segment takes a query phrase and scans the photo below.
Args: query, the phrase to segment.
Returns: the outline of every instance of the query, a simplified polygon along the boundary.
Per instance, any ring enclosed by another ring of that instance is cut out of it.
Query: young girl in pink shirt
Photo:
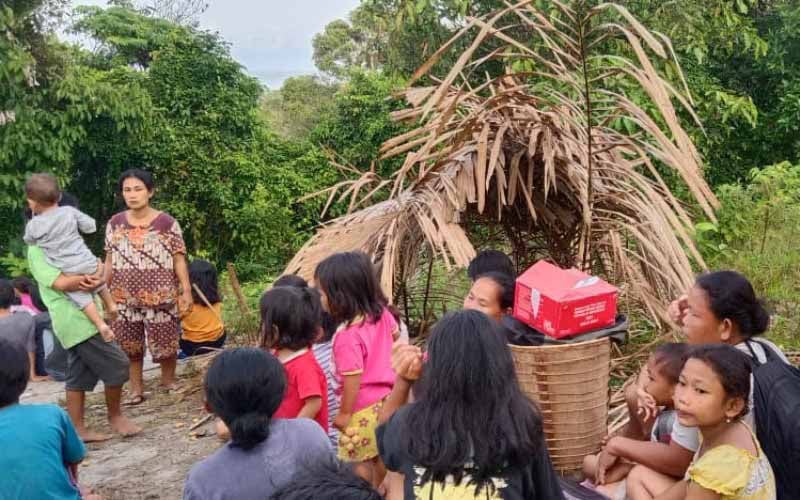
[[[321,294],[323,306],[339,325],[333,339],[333,352],[332,369],[340,398],[340,408],[333,424],[340,432],[338,452],[340,460],[355,463],[354,468],[359,475],[376,485],[382,481],[385,471],[379,458],[375,435],[379,410],[394,385],[395,374],[391,367],[392,344],[399,334],[397,321],[386,306],[386,300],[379,286],[375,270],[367,255],[359,252],[337,253],[322,261],[315,270],[315,282]]]

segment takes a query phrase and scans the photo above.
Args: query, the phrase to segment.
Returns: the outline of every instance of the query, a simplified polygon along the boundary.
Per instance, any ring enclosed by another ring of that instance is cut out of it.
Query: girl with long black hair
[[[543,437],[542,419],[535,405],[523,394],[516,377],[511,353],[495,323],[479,311],[465,310],[447,315],[434,326],[428,345],[427,358],[422,369],[421,353],[414,362],[422,374],[415,386],[416,401],[398,410],[377,432],[380,454],[388,469],[404,474],[404,499],[452,498],[549,500],[563,498]],[[387,407],[388,412],[398,396],[403,399],[416,375],[395,363],[398,379]],[[402,348],[412,353],[413,345]]]

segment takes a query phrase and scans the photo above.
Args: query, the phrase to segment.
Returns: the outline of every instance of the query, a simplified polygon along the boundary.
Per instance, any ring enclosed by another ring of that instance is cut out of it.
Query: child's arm
[[[76,219],[79,231],[84,234],[91,234],[96,232],[96,223],[95,219],[79,210],[73,209],[74,214]]]
[[[608,453],[645,466],[658,472],[677,478],[682,478],[691,462],[693,457],[693,452],[673,442],[669,444],[635,440],[623,437],[613,437],[609,441],[605,449]]]
[[[304,399],[304,405],[298,414],[298,418],[304,418],[315,419],[322,407],[322,398],[319,396],[312,396]]]
[[[344,431],[352,415],[358,393],[360,388],[361,372],[343,376],[343,387],[340,407],[339,412],[333,423],[337,429]]]

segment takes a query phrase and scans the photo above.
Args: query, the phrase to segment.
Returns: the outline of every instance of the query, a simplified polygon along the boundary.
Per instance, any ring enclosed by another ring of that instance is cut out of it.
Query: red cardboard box
[[[575,269],[564,270],[545,261],[539,261],[517,278],[513,314],[517,319],[550,336],[559,339],[614,325],[616,314],[618,289],[598,278],[593,277]]]

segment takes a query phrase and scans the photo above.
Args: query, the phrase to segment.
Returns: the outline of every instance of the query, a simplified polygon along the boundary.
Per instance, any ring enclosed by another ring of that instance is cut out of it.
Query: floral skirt
[[[378,417],[385,400],[381,400],[354,413],[343,432],[339,432],[338,449],[338,459],[347,462],[361,462],[373,459],[379,455],[378,451],[375,432],[378,425]]]

